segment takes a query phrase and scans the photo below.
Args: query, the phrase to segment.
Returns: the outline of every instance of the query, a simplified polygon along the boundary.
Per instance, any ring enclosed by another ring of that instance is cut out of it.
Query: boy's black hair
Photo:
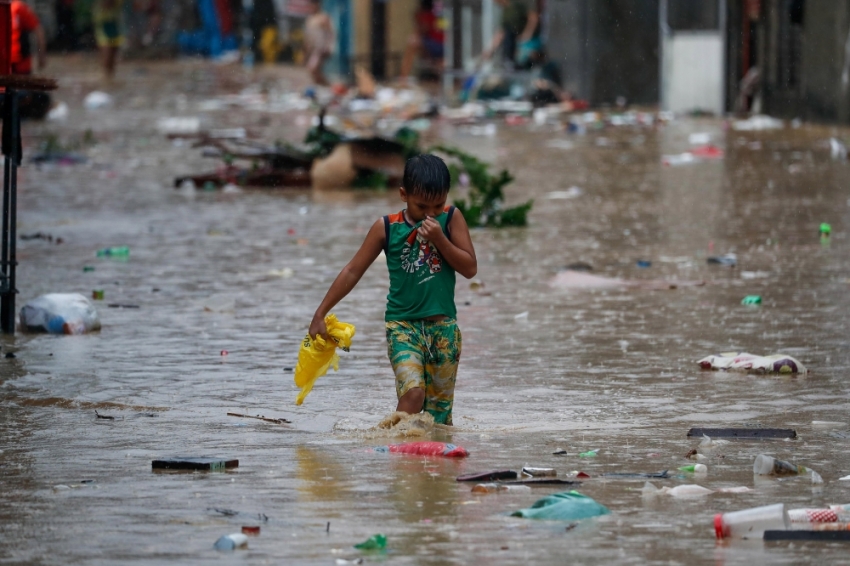
[[[404,171],[402,186],[408,194],[430,198],[445,196],[449,192],[451,181],[449,170],[442,159],[432,154],[420,154],[407,160]]]

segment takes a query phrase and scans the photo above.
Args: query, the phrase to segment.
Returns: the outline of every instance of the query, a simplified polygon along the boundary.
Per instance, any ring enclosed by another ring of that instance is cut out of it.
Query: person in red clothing
[[[414,59],[417,54],[430,60],[439,68],[441,68],[444,51],[444,33],[439,24],[439,19],[434,12],[433,0],[421,0],[419,8],[414,17],[416,29],[408,41],[402,62],[401,77],[408,77],[413,69]]]
[[[42,69],[46,64],[46,51],[45,34],[38,18],[32,9],[22,0],[11,0],[12,34],[11,65],[13,74],[29,75],[33,71],[30,34],[34,35],[36,39],[38,70]]]

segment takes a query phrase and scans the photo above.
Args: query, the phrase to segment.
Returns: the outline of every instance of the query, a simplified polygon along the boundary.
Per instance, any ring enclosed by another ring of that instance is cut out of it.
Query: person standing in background
[[[25,75],[32,74],[33,69],[32,60],[31,34],[35,36],[36,42],[36,52],[38,68],[40,70],[46,66],[46,45],[45,34],[38,18],[32,9],[22,0],[13,0],[11,4],[12,36],[11,59],[12,74]]]
[[[514,66],[526,66],[533,52],[543,50],[539,35],[540,31],[540,21],[539,14],[534,4],[534,0],[495,0],[502,9],[501,28],[494,36],[490,47],[482,54],[482,58],[489,60],[501,44],[503,48],[505,61]]]
[[[434,12],[433,0],[421,0],[419,8],[414,16],[416,30],[409,38],[402,61],[401,78],[408,78],[412,71],[416,55],[426,58],[433,63],[438,69],[442,68],[444,52],[444,31],[441,29],[439,19]]]
[[[118,55],[119,48],[124,45],[123,17],[122,13],[123,5],[121,0],[95,0],[93,11],[93,22],[96,41],[101,53],[103,66],[106,77],[110,79],[114,76]]]
[[[311,0],[312,14],[306,19],[305,26],[306,66],[311,78],[315,84],[324,86],[329,84],[323,73],[323,66],[326,60],[333,54],[336,38],[334,29],[329,15],[321,9],[321,0]]]

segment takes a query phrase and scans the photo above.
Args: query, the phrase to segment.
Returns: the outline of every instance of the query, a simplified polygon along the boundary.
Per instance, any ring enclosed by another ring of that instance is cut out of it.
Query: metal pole
[[[15,334],[15,306],[16,228],[15,224],[16,220],[16,175],[19,152],[19,137],[20,121],[18,111],[18,98],[15,90],[8,88],[4,96],[5,100],[3,122],[3,151],[5,155],[3,197],[2,248],[0,259],[2,274],[2,288],[0,288],[0,331],[6,334]]]

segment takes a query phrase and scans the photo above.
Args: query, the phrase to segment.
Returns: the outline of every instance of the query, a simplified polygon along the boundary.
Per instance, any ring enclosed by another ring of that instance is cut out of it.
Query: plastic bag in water
[[[57,334],[80,334],[100,330],[101,326],[97,311],[89,300],[80,294],[72,293],[63,294],[57,293],[43,295],[25,304],[20,313],[20,323],[23,330],[31,332],[45,332]]]
[[[335,348],[340,347],[345,351],[349,350],[355,331],[354,325],[338,321],[335,315],[329,314],[325,319],[326,326],[331,340],[327,343],[321,336],[317,336],[315,340],[308,334],[304,339],[300,348],[294,376],[295,383],[301,390],[296,399],[296,404],[301,405],[318,378],[326,374],[331,364],[337,372],[339,359]]]
[[[552,494],[537,501],[531,507],[513,512],[511,516],[533,519],[562,520],[575,520],[593,517],[611,513],[608,509],[591,498],[574,491]]]
[[[427,456],[464,457],[469,455],[468,451],[462,447],[453,444],[433,441],[419,441],[379,447],[374,450],[381,452],[399,453],[412,455]]]

